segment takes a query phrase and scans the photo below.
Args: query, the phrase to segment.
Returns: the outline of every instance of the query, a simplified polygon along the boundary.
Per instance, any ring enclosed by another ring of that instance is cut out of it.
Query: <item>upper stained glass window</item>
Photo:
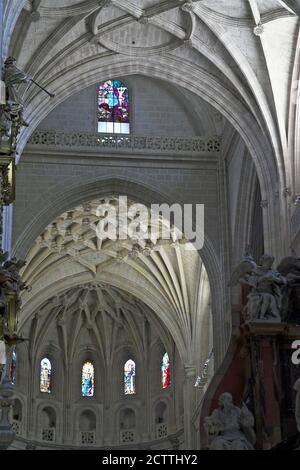
[[[40,375],[40,391],[43,393],[51,393],[51,384],[52,366],[50,360],[47,358],[43,358],[41,362]]]
[[[82,372],[82,396],[85,397],[93,397],[94,395],[94,367],[92,363],[91,362],[87,362],[83,365]]]
[[[134,361],[130,359],[126,363],[124,367],[124,389],[125,395],[131,395],[136,393],[135,382],[136,368],[135,363]]]
[[[162,366],[162,387],[165,389],[169,387],[171,383],[171,377],[170,362],[169,357],[167,353],[165,353],[164,357],[163,355]]]
[[[100,84],[98,91],[98,132],[101,133],[130,134],[129,111],[129,96],[128,87],[119,80],[108,80]]]

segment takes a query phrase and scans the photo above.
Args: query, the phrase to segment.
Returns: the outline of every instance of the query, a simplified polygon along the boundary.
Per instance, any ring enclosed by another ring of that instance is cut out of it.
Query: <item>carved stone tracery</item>
[[[183,137],[147,136],[123,135],[104,134],[85,132],[66,132],[54,130],[36,130],[29,140],[28,147],[55,148],[68,148],[85,149],[91,151],[96,151],[100,149],[106,150],[135,151],[166,153],[175,152],[179,154],[183,153],[216,155],[220,154],[221,148],[221,140],[217,137],[197,137],[187,138]]]

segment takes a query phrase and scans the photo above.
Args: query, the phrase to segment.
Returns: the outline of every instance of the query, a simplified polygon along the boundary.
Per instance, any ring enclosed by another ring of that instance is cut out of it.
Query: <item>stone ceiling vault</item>
[[[269,200],[268,213],[265,218],[266,249],[275,252],[285,251],[284,240],[289,240],[289,233],[284,233],[281,240],[277,240],[272,233],[281,233],[275,222],[279,210],[286,232],[290,224],[284,222],[287,216],[286,203],[283,195],[287,188],[293,197],[300,190],[300,178],[294,168],[299,165],[297,147],[298,106],[292,105],[293,83],[298,80],[298,24],[299,0],[243,0],[189,1],[171,0],[138,2],[131,0],[90,0],[86,2],[51,2],[44,0],[12,0],[6,3],[5,16],[5,51],[17,57],[19,65],[33,75],[36,80],[56,94],[56,98],[51,102],[40,92],[31,86],[23,90],[30,127],[24,130],[20,143],[21,153],[31,133],[52,109],[74,93],[102,79],[133,74],[148,75],[187,89],[204,99],[225,116],[243,138],[253,158],[260,182],[263,200]]]
[[[48,226],[37,240],[27,256],[27,265],[23,273],[23,280],[32,287],[32,291],[23,293],[23,303],[20,318],[20,329],[24,326],[43,305],[53,298],[59,303],[59,298],[69,289],[77,290],[79,286],[92,285],[96,287],[102,285],[126,292],[127,298],[135,298],[146,305],[148,309],[156,314],[157,320],[162,323],[175,342],[184,363],[198,363],[203,351],[207,352],[211,309],[210,288],[206,271],[197,250],[188,250],[190,243],[184,240],[144,240],[138,241],[130,239],[113,241],[108,239],[99,240],[95,232],[96,208],[105,201],[97,199],[76,207],[61,215]],[[112,197],[104,200],[115,204],[117,199]]]

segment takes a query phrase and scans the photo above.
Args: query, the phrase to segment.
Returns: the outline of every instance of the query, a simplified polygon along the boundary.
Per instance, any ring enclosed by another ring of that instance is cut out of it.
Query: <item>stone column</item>
[[[184,365],[185,375],[185,380],[183,389],[184,409],[184,424],[185,446],[185,450],[193,450],[193,426],[192,421],[194,402],[195,394],[195,390],[194,386],[196,378],[196,365]]]
[[[13,206],[12,204],[8,206],[2,206],[2,213],[0,214],[2,226],[2,238],[0,248],[11,253],[11,238],[13,215]],[[0,0],[0,105],[5,104],[6,100],[6,91],[4,82],[2,80],[2,71],[4,59],[3,53],[4,54],[3,48],[4,36],[3,38],[4,28],[4,0]]]
[[[0,58],[1,76],[2,79],[2,74],[3,56],[3,35],[4,27],[3,23],[4,7],[4,0],[0,0]]]
[[[12,234],[13,212],[13,204],[11,204],[11,205],[3,207],[2,218],[2,250],[11,254],[12,244]]]
[[[0,408],[1,412],[0,425],[0,450],[7,450],[15,439],[15,433],[12,428],[9,417],[10,411],[13,404],[12,398],[14,391],[14,387],[9,376],[8,365],[10,364],[6,364],[4,371],[4,376],[1,382],[0,387]]]

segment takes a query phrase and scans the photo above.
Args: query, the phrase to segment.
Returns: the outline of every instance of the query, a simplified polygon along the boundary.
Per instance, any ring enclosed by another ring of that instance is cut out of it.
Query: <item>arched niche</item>
[[[119,416],[119,440],[120,444],[128,444],[135,443],[139,441],[139,435],[137,431],[137,418],[135,410],[131,408],[127,407],[120,410]]]
[[[79,414],[78,429],[79,429],[78,440],[79,445],[86,446],[91,446],[96,444],[96,439],[97,421],[96,414],[91,410],[84,410]]]
[[[79,416],[79,430],[82,431],[95,431],[96,429],[96,417],[93,411],[89,410],[84,410]]]
[[[45,442],[54,443],[56,440],[56,424],[57,416],[56,412],[54,408],[50,406],[43,407],[40,412],[40,415],[38,419],[38,426],[40,429],[40,437],[41,441]]]
[[[154,413],[155,437],[157,439],[165,438],[168,436],[169,428],[169,408],[166,402],[165,401],[161,401],[156,404]]]

